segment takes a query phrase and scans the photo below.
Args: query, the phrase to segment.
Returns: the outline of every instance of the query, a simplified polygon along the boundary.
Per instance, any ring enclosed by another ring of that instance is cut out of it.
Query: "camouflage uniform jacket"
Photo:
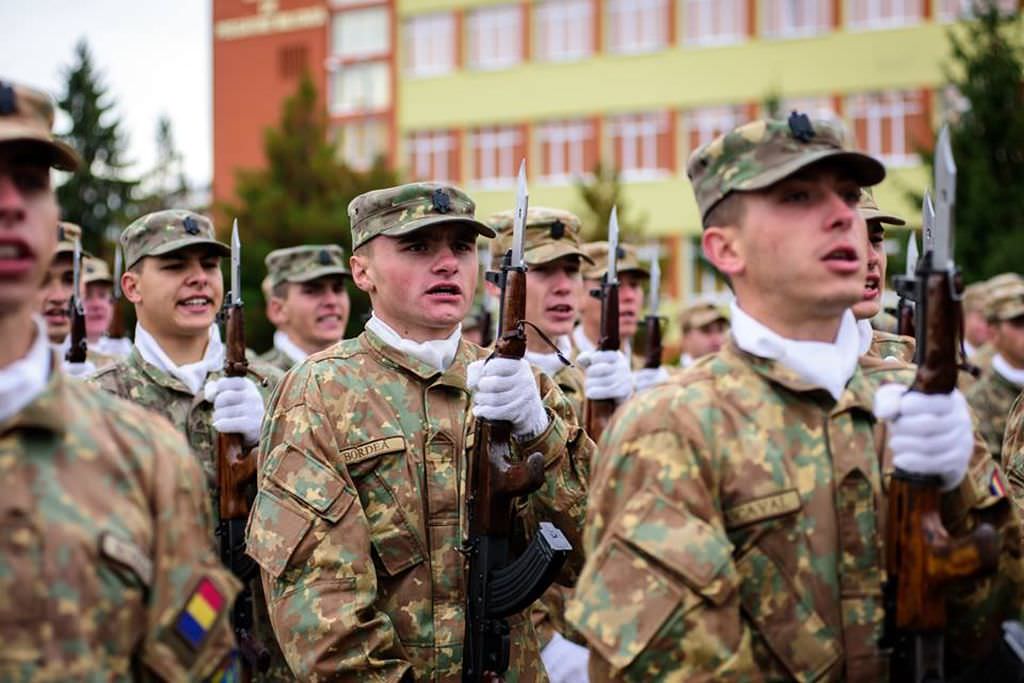
[[[915,338],[881,331],[873,330],[872,342],[866,354],[885,360],[895,359],[909,364],[914,362],[916,346]]]
[[[163,420],[59,372],[52,372],[47,387],[29,406],[0,425],[0,480],[5,484],[0,509],[0,681],[203,680],[233,661],[234,642],[227,613],[239,586],[214,553],[209,534],[210,509],[201,473],[182,438]]]
[[[272,347],[270,350],[259,356],[259,360],[263,363],[279,370],[283,373],[291,369],[295,364],[291,357],[276,347]]]
[[[1024,518],[1024,402],[1021,398],[1024,394],[1019,394],[1012,404],[1007,417],[1002,446],[1002,465],[1006,472],[1011,490],[1011,496],[1018,510],[1018,514]]]
[[[572,408],[576,424],[582,424],[583,408],[585,399],[584,388],[584,376],[582,370],[574,365],[563,367],[551,378],[555,381]]]
[[[877,644],[883,617],[885,473],[890,470],[891,453],[884,446],[884,427],[871,414],[876,388],[883,382],[911,383],[910,367],[863,356],[838,403],[777,363],[744,353],[732,343],[684,372],[677,381],[651,389],[624,406],[603,439],[594,465],[584,547],[588,560],[566,615],[590,644],[590,681],[722,680],[881,681],[888,679],[887,663]],[[1001,472],[978,438],[970,471],[959,488],[943,497],[943,521],[954,536],[983,519],[1001,531],[1003,544],[998,573],[949,594],[948,660],[986,652],[997,636],[1001,619],[993,611],[1016,609],[1024,580],[1018,519],[1003,491]]]
[[[977,419],[976,423],[986,442],[993,457],[998,462],[1002,462],[1002,449],[1004,436],[1011,407],[1021,391],[1021,387],[1008,380],[993,369],[979,379],[966,394],[967,400]]]
[[[287,375],[274,396],[261,438],[259,491],[247,532],[248,553],[260,564],[275,631],[293,670],[302,681],[346,680],[371,682],[408,680],[444,682],[461,680],[465,593],[462,545],[465,533],[466,459],[471,451],[474,426],[466,384],[466,367],[487,352],[463,340],[451,366],[443,373],[388,346],[372,333],[368,331],[314,355]],[[545,485],[520,503],[518,528],[532,531],[542,519],[556,523],[576,549],[561,580],[571,583],[578,572],[586,493],[584,464],[595,446],[576,425],[569,406],[553,382],[538,371],[540,391],[551,422],[545,432],[520,447],[520,451],[544,453],[547,473]],[[511,662],[505,681],[547,680],[539,661],[536,637],[526,614],[511,618]]]

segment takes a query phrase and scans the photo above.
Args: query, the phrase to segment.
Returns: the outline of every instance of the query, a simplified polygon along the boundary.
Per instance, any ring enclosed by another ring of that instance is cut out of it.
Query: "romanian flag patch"
[[[192,649],[198,650],[210,629],[225,606],[225,598],[208,577],[204,577],[200,581],[187,602],[186,606],[178,616],[175,625],[175,630]]]
[[[989,486],[989,490],[992,495],[998,497],[1006,497],[1006,487],[1003,481],[999,467],[993,467],[992,474]]]
[[[226,656],[217,669],[207,680],[210,683],[241,683],[241,667],[237,651],[233,651]]]

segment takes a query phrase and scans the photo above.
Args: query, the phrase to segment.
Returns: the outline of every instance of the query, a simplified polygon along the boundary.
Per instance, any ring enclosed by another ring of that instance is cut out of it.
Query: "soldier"
[[[966,287],[963,294],[962,303],[964,319],[964,347],[968,360],[972,360],[976,352],[991,338],[991,331],[985,314],[986,282],[976,282]]]
[[[986,306],[986,317],[993,333],[989,341],[995,351],[991,363],[991,371],[982,376],[967,393],[967,398],[978,419],[978,426],[986,441],[992,455],[998,462],[1002,462],[1002,445],[1010,408],[1024,386],[1024,281],[1011,281],[988,291]]]
[[[887,332],[874,328],[872,323],[884,312],[882,306],[887,274],[887,254],[885,250],[885,225],[904,226],[905,220],[893,214],[884,212],[879,208],[870,188],[863,188],[857,209],[861,218],[865,220],[867,227],[867,276],[861,300],[851,307],[857,321],[861,339],[861,351],[885,359],[894,358],[910,364],[914,359],[915,343],[913,338]]]
[[[276,327],[273,348],[261,357],[262,361],[284,372],[310,355],[326,348],[343,338],[350,311],[350,301],[344,278],[350,274],[345,266],[344,250],[338,245],[305,245],[272,251],[266,258],[270,296],[268,303],[268,316]]]
[[[553,521],[575,547],[562,578],[571,582],[579,565],[578,545],[586,493],[584,468],[594,446],[576,424],[569,404],[546,374],[533,372],[526,361],[497,358],[482,362],[488,352],[460,339],[459,326],[471,304],[478,275],[477,236],[494,237],[492,229],[474,218],[475,203],[458,188],[431,183],[418,183],[360,194],[349,206],[353,251],[350,263],[354,284],[369,294],[373,313],[363,333],[310,358],[286,376],[271,405],[260,451],[260,488],[248,529],[248,553],[260,564],[274,628],[293,671],[303,680],[460,681],[466,601],[462,544],[465,532],[465,468],[476,417],[510,421],[520,452],[542,452],[547,474],[544,486],[519,502],[520,529],[533,529],[538,519]],[[542,680],[535,634],[526,615],[510,618],[511,658],[507,681]]]
[[[113,278],[105,260],[93,257],[84,257],[82,265],[83,302],[85,314],[88,347],[109,357],[122,358],[130,353],[132,346],[131,341],[125,338],[115,338],[108,335],[114,317],[115,303],[113,295]]]
[[[713,303],[697,301],[684,308],[680,315],[680,324],[682,332],[682,353],[680,357],[680,367],[685,368],[691,366],[696,360],[720,350],[728,334],[729,322],[727,315]]]
[[[35,306],[35,295],[56,247],[57,206],[49,168],[72,171],[80,164],[76,153],[52,136],[53,106],[45,93],[0,81],[0,295],[0,320],[4,342],[0,351],[0,473],[6,491],[0,503],[0,643],[0,679],[7,681],[79,680],[207,680],[236,674],[233,639],[226,613],[239,587],[220,565],[209,542],[208,514],[201,473],[180,436],[164,421],[81,382],[68,381],[48,343],[48,331]]]
[[[992,360],[996,352],[991,340],[991,330],[988,338],[981,346],[976,348],[971,358],[971,364],[977,368],[981,377],[991,371]],[[1014,283],[1024,282],[1024,278],[1016,273],[1002,273],[991,278],[984,283],[984,308],[986,319],[989,310],[988,301],[992,291]],[[987,320],[989,327],[991,328],[991,320]]]
[[[986,520],[1004,532],[1000,572],[949,593],[949,660],[986,654],[997,638],[999,610],[1014,611],[1022,580],[1017,519],[1000,486],[1001,475],[980,441],[972,439],[970,415],[961,394],[924,396],[894,385],[878,393],[885,414],[900,414],[887,426],[890,448],[882,448],[882,426],[871,414],[877,388],[884,382],[909,383],[911,366],[860,355],[857,325],[848,308],[864,297],[867,231],[856,211],[861,186],[876,185],[885,175],[880,162],[844,148],[840,129],[795,113],[787,122],[762,120],[743,125],[694,152],[687,166],[704,225],[703,251],[730,281],[736,294],[730,341],[716,356],[621,408],[595,459],[585,534],[587,562],[566,615],[591,645],[590,680],[747,680],[884,681],[888,664],[877,644],[882,628],[884,474],[895,464],[905,471],[942,477],[944,520],[965,529]]]

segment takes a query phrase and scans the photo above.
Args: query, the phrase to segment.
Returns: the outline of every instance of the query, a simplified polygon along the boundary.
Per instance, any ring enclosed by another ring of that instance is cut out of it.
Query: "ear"
[[[740,229],[736,226],[712,226],[705,229],[702,234],[702,248],[707,259],[720,271],[725,275],[731,278],[742,273],[745,269],[746,261],[743,242],[740,238]]]
[[[352,275],[352,280],[358,288],[370,294],[376,293],[376,288],[369,258],[364,254],[355,254],[350,257],[350,268]]]
[[[123,273],[121,277],[121,289],[124,296],[127,300],[133,304],[137,304],[141,302],[142,298],[140,288],[139,277],[139,273],[129,270]]]
[[[287,309],[285,300],[275,296],[271,296],[267,303],[267,316],[269,321],[276,327],[281,327],[286,324],[288,320]]]

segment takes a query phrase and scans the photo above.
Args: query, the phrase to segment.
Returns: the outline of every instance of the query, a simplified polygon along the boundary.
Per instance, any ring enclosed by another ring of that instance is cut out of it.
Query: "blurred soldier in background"
[[[682,369],[691,366],[694,362],[707,355],[719,351],[727,339],[729,324],[727,315],[713,303],[697,301],[684,308],[680,315],[680,323],[682,334],[682,351],[679,362]]]

